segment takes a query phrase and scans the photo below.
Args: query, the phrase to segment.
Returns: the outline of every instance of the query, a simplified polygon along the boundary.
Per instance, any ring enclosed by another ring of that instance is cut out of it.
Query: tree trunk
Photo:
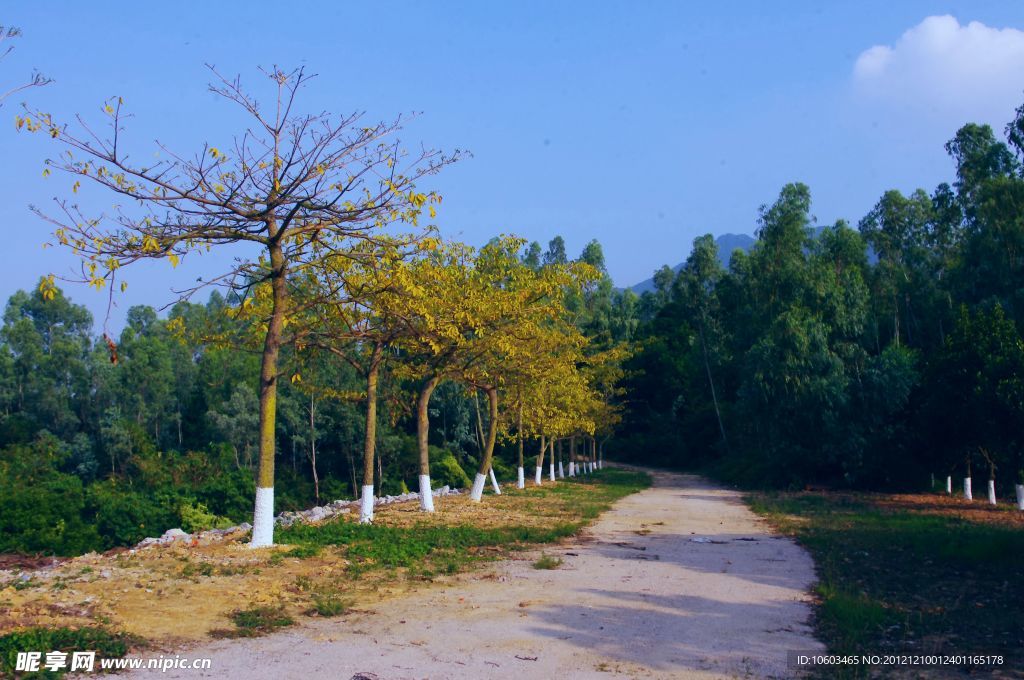
[[[251,547],[263,547],[273,545],[276,407],[278,364],[287,299],[285,258],[280,243],[274,240],[269,247],[272,306],[261,361],[259,392],[259,457]],[[276,229],[271,225],[271,234],[276,236]]]
[[[346,453],[349,464],[351,491],[352,498],[356,498],[359,490],[356,476],[354,458],[350,447],[346,446]]]
[[[721,414],[715,386],[712,375],[705,338],[704,329],[704,321],[702,319],[699,325],[699,334],[706,373],[708,381],[719,428],[726,454],[730,456],[729,446]]]
[[[540,486],[542,482],[543,470],[543,465],[547,443],[544,435],[541,435],[540,440],[540,450],[537,457],[535,480],[535,485]]]
[[[313,482],[314,480],[315,505],[320,506],[319,484],[316,460],[316,451],[315,412],[315,398],[311,394],[310,409],[310,452]]]
[[[899,306],[895,294],[893,297],[894,313],[893,317],[894,327],[894,344],[897,348],[900,347],[900,334],[899,311]]]
[[[570,442],[569,447],[569,468],[568,477],[576,477],[576,439],[574,434],[569,439]]]
[[[524,469],[524,444],[522,431],[523,411],[523,406],[520,400],[517,416],[518,462],[517,479],[517,488],[521,489],[525,488]]]
[[[419,456],[419,489],[421,510],[427,512],[434,512],[433,499],[430,480],[429,441],[429,403],[432,393],[441,379],[436,376],[432,376],[423,384],[417,404],[417,440]]]
[[[476,419],[476,429],[478,449],[482,457],[485,445],[483,429],[481,412],[480,412],[478,396],[478,389],[474,388],[473,392],[474,400],[474,408]]]
[[[555,473],[555,439],[551,438],[549,441],[549,477],[550,481],[554,482],[556,478]]]
[[[564,479],[565,475],[563,463],[563,439],[559,438],[557,441],[558,472],[560,479]],[[554,448],[552,448],[552,454],[554,454]]]
[[[485,390],[487,394],[489,403],[489,413],[490,419],[486,443],[470,496],[471,501],[480,502],[485,482],[488,474],[491,470],[493,453],[498,423],[498,397],[497,388],[488,386]]]
[[[373,519],[374,474],[377,400],[377,388],[380,364],[384,349],[378,343],[373,350],[367,375],[367,398],[363,469],[363,483],[361,492],[360,523],[371,523]]]

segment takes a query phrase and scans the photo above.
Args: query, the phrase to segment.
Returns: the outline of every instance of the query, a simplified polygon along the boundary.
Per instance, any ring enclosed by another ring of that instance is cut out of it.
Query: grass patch
[[[100,627],[64,628],[50,628],[35,627],[15,630],[0,636],[0,677],[15,677],[16,658],[18,652],[42,652],[44,662],[46,653],[52,651],[66,652],[70,663],[71,653],[78,651],[95,651],[97,657],[121,658],[127,654],[130,647],[142,645],[141,639],[122,633],[116,633]],[[37,673],[19,673],[16,677],[23,678],[51,678],[63,676],[64,673],[43,670]]]
[[[200,576],[212,576],[215,572],[215,568],[213,564],[206,562],[195,563],[187,562],[180,571],[181,578],[191,579],[195,579]]]
[[[353,600],[341,597],[338,593],[326,592],[313,595],[312,600],[312,607],[306,614],[324,617],[334,617],[343,615],[349,612],[353,605]]]
[[[210,632],[211,636],[219,638],[231,638],[256,637],[268,634],[280,628],[294,625],[294,620],[280,607],[263,606],[242,610],[236,610],[230,614],[229,618],[235,625],[235,629],[220,629]]]
[[[532,564],[533,568],[539,570],[551,570],[556,569],[563,564],[563,559],[547,555],[542,553],[542,556]]]
[[[1024,667],[1024,583],[1019,574],[1020,555],[1024,554],[1024,528],[968,519],[953,506],[947,511],[935,513],[932,497],[924,495],[893,508],[887,497],[863,494],[761,493],[749,497],[750,506],[810,550],[818,570],[816,630],[832,654],[891,653],[924,654],[1003,654],[1006,668]],[[834,677],[866,677],[872,670],[864,667],[830,671]]]
[[[268,559],[271,564],[279,564],[286,558],[306,559],[319,556],[322,549],[320,545],[311,544],[303,545],[281,552],[276,552]]]
[[[349,575],[358,575],[371,570],[404,568],[413,570],[416,575],[450,574],[457,573],[473,562],[501,557],[505,552],[529,545],[552,543],[574,534],[589,521],[605,510],[616,500],[648,486],[651,479],[644,473],[608,470],[579,481],[506,492],[502,497],[489,497],[486,503],[504,502],[523,505],[523,496],[530,498],[530,509],[545,520],[535,524],[520,524],[511,517],[487,526],[479,526],[467,523],[450,524],[438,522],[445,517],[439,513],[428,520],[419,519],[407,525],[360,524],[348,518],[320,525],[296,524],[277,533],[280,542],[299,546],[291,551],[314,550],[335,545],[349,563],[347,569]]]

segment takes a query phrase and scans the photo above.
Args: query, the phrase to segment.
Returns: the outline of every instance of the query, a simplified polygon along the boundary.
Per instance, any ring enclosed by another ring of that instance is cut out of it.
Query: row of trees
[[[28,110],[16,122],[20,130],[44,133],[63,147],[46,169],[67,175],[76,195],[83,182],[115,194],[128,204],[94,215],[70,198],[56,198],[54,209],[33,209],[54,226],[54,244],[71,249],[81,260],[81,272],[71,277],[111,294],[127,286],[121,272],[139,260],[162,260],[174,265],[196,253],[238,244],[246,255],[219,275],[185,290],[167,324],[139,309],[128,320],[132,332],[150,327],[202,352],[183,359],[193,366],[208,351],[251,350],[259,356],[258,408],[254,423],[244,388],[227,395],[232,415],[210,413],[212,421],[228,436],[237,464],[240,448],[255,458],[256,495],[252,545],[272,544],[281,385],[289,383],[308,398],[308,447],[315,491],[318,496],[316,411],[318,402],[363,403],[362,521],[372,521],[375,474],[383,472],[376,454],[381,378],[385,373],[404,389],[415,384],[416,437],[422,509],[431,510],[430,399],[437,388],[451,381],[469,389],[475,407],[478,453],[471,497],[479,502],[499,439],[557,438],[613,425],[616,369],[608,364],[622,357],[608,333],[591,345],[575,321],[585,315],[595,330],[605,325],[596,304],[611,291],[596,242],[577,263],[567,263],[560,238],[539,263],[539,246],[503,236],[479,250],[440,241],[423,219],[434,218],[441,196],[417,191],[416,184],[462,156],[426,149],[410,155],[394,137],[403,120],[365,127],[359,115],[297,114],[296,97],[309,79],[304,72],[274,70],[267,73],[276,95],[266,110],[234,80],[218,77],[210,90],[242,108],[250,126],[227,146],[205,145],[191,158],[161,148],[162,159],[144,165],[132,161],[120,98],[104,105],[110,133],[98,134],[82,117],[70,128],[41,111]],[[173,390],[167,382],[147,385],[135,397],[155,412],[153,438],[167,440],[167,418],[160,398]],[[229,287],[229,298],[214,298],[204,311],[183,300],[211,283]],[[43,279],[36,297],[44,305],[65,303],[53,275]],[[117,343],[105,329],[104,338],[113,365],[132,352],[134,336]],[[92,401],[93,392],[68,388],[65,402]],[[184,444],[185,417],[179,402],[175,411],[179,447]],[[33,363],[22,350],[12,349],[10,365]],[[479,394],[486,399],[486,434],[479,401]],[[113,453],[110,475],[117,475],[117,453]],[[23,325],[39,327],[31,312]]]
[[[944,476],[980,463],[1009,484],[1024,468],[1024,346],[1020,331],[1024,318],[1024,106],[1006,129],[1007,143],[999,141],[989,126],[968,124],[945,146],[956,166],[956,180],[928,192],[887,191],[855,228],[842,221],[820,228],[813,223],[809,188],[799,183],[786,186],[775,203],[761,209],[757,243],[749,253],[734,251],[727,271],[722,268],[711,236],[697,238],[692,254],[676,277],[661,277],[658,311],[641,326],[629,384],[630,395],[621,444],[675,464],[712,466],[732,478],[759,485],[802,485],[810,482],[876,487],[921,487],[933,472]]]

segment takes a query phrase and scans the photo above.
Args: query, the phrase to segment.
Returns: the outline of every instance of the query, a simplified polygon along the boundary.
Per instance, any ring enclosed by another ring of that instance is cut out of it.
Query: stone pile
[[[141,549],[156,545],[169,545],[179,542],[205,544],[222,540],[226,536],[251,530],[252,524],[243,523],[239,525],[223,529],[213,529],[190,534],[179,528],[168,529],[161,537],[147,537],[136,545],[134,549]],[[358,507],[359,499],[351,501],[345,500],[337,500],[323,506],[318,506],[299,512],[285,511],[275,517],[275,526],[288,527],[298,522],[315,524],[350,512],[353,506]],[[385,506],[391,504],[418,500],[420,494],[413,492],[404,494],[375,497],[374,502],[375,507]],[[452,489],[448,485],[433,490],[433,496],[438,497],[462,494],[460,489]]]

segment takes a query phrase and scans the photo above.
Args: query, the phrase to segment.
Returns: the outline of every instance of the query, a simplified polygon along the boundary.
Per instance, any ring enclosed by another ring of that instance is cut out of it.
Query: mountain
[[[723,266],[727,268],[734,250],[739,249],[748,252],[755,242],[755,237],[745,234],[738,234],[728,233],[718,236],[715,240],[718,250],[718,257]],[[642,295],[645,291],[655,291],[653,278],[650,278],[631,287],[632,291],[638,295]],[[673,271],[678,272],[685,264],[681,262],[673,267]]]

